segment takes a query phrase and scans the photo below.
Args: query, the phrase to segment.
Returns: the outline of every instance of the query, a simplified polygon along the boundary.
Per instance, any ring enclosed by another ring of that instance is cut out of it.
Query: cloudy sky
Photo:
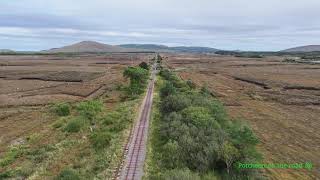
[[[206,46],[231,50],[280,50],[290,47],[313,44],[320,44],[320,0],[186,0],[55,0],[0,0],[0,49],[29,50],[41,50],[65,45],[85,40],[92,40],[110,44],[137,43],[154,43],[172,46],[180,45],[193,46]]]

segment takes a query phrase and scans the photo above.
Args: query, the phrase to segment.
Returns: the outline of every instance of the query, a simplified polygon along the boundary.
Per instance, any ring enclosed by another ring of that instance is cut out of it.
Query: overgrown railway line
[[[146,153],[147,138],[148,132],[149,122],[152,104],[153,97],[153,93],[155,78],[156,68],[155,70],[156,64],[152,68],[152,72],[151,79],[148,85],[147,92],[142,106],[142,110],[140,114],[139,119],[131,133],[129,139],[128,143],[125,148],[124,161],[122,166],[118,170],[116,179],[127,180],[140,180],[143,175],[143,169]]]

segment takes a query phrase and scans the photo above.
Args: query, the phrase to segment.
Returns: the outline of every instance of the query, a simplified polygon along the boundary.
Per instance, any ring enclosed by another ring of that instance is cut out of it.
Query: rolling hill
[[[293,48],[287,49],[280,52],[311,52],[320,51],[320,45],[309,45],[307,46],[301,46]]]
[[[140,50],[135,49],[127,48],[111,45],[109,45],[93,41],[83,41],[81,42],[67,46],[66,46],[59,48],[55,48],[48,50],[43,51],[41,52],[52,53],[71,53],[90,52],[135,52]]]
[[[54,48],[49,50],[45,50],[41,52],[50,53],[70,53],[91,52],[170,52],[199,53],[214,53],[220,50],[217,49],[208,47],[195,47],[189,46],[191,47],[185,46],[171,47],[163,45],[151,44],[130,44],[114,45],[110,45],[97,42],[93,41],[83,41],[78,43],[66,46],[59,48]]]
[[[15,51],[8,49],[0,49],[0,53],[14,53]]]

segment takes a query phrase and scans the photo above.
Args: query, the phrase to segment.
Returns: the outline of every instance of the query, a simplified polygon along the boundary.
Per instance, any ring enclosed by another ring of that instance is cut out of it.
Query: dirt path
[[[126,180],[140,180],[143,175],[143,168],[146,154],[146,150],[148,130],[153,97],[152,98],[155,78],[155,71],[153,67],[152,77],[147,89],[147,93],[142,106],[142,109],[140,113],[139,120],[134,127],[133,132],[128,143],[126,147],[126,151],[124,164],[117,179]]]

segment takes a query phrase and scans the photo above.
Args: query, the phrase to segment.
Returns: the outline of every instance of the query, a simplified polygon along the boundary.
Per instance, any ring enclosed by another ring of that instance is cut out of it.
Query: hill
[[[8,49],[0,49],[0,53],[14,53],[15,51]]]
[[[309,45],[307,46],[301,46],[293,48],[287,49],[280,52],[311,52],[320,51],[320,45]]]
[[[43,51],[41,52],[52,53],[70,53],[89,52],[134,52],[138,51],[137,49],[133,49],[127,48],[111,45],[109,45],[93,41],[83,41],[72,45],[66,46],[59,48],[55,48],[48,50]]]
[[[159,52],[179,52],[196,53],[214,53],[219,50],[214,48],[206,47],[201,47],[185,46],[169,47],[169,46],[153,44],[123,44],[118,46],[125,48],[133,48],[137,49],[154,51]]]

